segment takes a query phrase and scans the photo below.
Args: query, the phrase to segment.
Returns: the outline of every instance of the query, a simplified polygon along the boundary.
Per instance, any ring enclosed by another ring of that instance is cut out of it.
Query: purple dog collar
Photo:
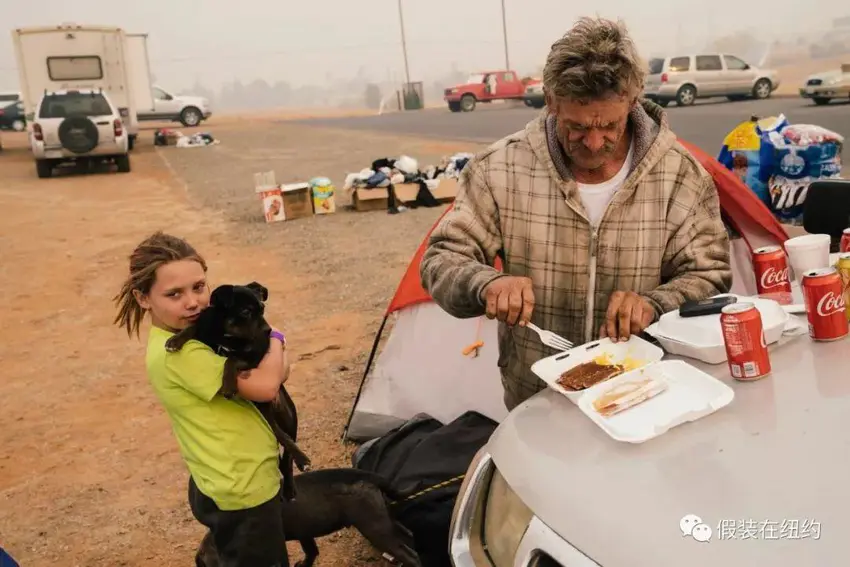
[[[286,341],[285,337],[281,332],[277,331],[273,331],[269,334],[271,338],[275,338],[281,341],[284,346],[286,345]]]

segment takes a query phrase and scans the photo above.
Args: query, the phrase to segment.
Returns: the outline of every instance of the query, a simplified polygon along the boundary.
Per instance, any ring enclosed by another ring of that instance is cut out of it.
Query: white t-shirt
[[[623,185],[631,168],[634,146],[633,141],[630,146],[628,154],[621,168],[615,176],[605,182],[594,184],[578,183],[579,194],[582,202],[586,210],[592,226],[597,227],[607,206],[615,194]]]

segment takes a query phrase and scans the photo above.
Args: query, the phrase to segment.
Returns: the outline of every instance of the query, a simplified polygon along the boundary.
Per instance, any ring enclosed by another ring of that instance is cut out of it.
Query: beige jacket
[[[519,132],[502,139],[475,156],[464,168],[455,205],[433,231],[421,265],[422,284],[439,306],[459,319],[484,315],[480,293],[485,285],[502,274],[491,267],[497,255],[502,257],[504,274],[530,277],[536,298],[532,322],[579,344],[594,340],[603,321],[610,293],[618,290],[639,292],[655,307],[656,315],[678,308],[685,300],[701,299],[730,290],[732,276],[729,239],[721,218],[718,195],[712,178],[678,142],[661,107],[646,101],[631,112],[630,119],[635,144],[632,168],[622,189],[615,194],[596,231],[590,225],[555,134],[553,117],[544,113]],[[555,352],[542,344],[533,330],[499,324],[499,362],[508,410],[546,386],[529,369],[534,362]]]

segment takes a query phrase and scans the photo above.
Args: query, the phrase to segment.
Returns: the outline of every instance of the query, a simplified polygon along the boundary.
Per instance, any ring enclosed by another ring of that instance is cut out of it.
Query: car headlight
[[[487,496],[485,502],[483,543],[486,551],[495,567],[510,567],[514,565],[515,555],[523,537],[533,517],[533,513],[510,487],[497,468],[492,475]]]

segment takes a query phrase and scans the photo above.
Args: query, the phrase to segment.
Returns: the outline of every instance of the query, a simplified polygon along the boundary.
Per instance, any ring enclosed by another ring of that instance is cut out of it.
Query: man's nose
[[[606,141],[604,137],[603,133],[591,130],[584,135],[583,143],[587,149],[594,153],[600,151],[604,146]]]

